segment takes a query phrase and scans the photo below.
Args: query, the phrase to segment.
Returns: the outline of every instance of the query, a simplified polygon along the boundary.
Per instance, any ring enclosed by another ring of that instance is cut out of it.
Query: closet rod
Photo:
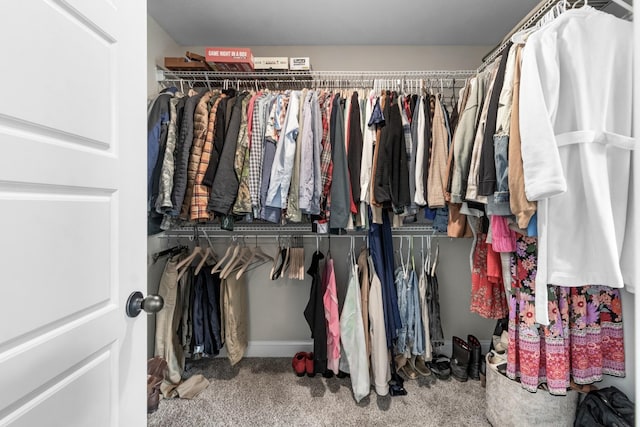
[[[213,71],[173,71],[160,69],[156,76],[158,81],[181,79],[186,80],[207,81],[234,80],[248,80],[269,81],[275,79],[283,79],[287,81],[299,79],[304,80],[340,80],[358,79],[363,80],[396,78],[400,79],[427,78],[466,78],[476,74],[476,70],[444,70],[410,71],[293,71],[235,72]]]
[[[290,234],[284,233],[282,234],[240,234],[214,235],[209,237],[239,238],[247,240],[261,238],[273,239],[294,237],[309,238],[325,238],[329,239],[338,238],[367,238],[369,233],[355,234],[330,235],[328,234]],[[401,234],[393,233],[392,238],[430,237],[433,238],[445,238],[450,237],[443,233],[427,234],[422,235],[412,234]],[[186,234],[168,234],[166,233],[158,237],[167,239],[171,238],[190,237]]]
[[[312,231],[310,224],[302,225],[287,225],[283,226],[266,224],[254,225],[236,225],[232,231],[222,229],[217,225],[212,225],[198,225],[195,230],[193,226],[186,226],[174,228],[164,233],[174,233],[186,236],[190,235],[193,236],[197,233],[203,232],[208,236],[229,236],[238,233],[246,232],[253,233],[288,234],[295,233],[304,234],[310,236],[346,236],[368,234],[367,230],[352,230],[347,233],[339,235],[326,233],[316,233]],[[428,234],[437,233],[431,225],[424,225],[403,225],[402,227],[392,228],[393,231],[402,232],[412,232]]]
[[[483,62],[477,70],[477,73],[481,71],[494,61],[500,55],[507,45],[513,34],[532,27],[555,5],[566,0],[542,0],[538,5],[515,26],[512,29],[503,39],[501,43],[495,47],[483,57]],[[633,8],[623,0],[587,0],[588,5],[596,9],[603,9],[613,2],[631,13]],[[573,4],[573,0],[568,3]]]

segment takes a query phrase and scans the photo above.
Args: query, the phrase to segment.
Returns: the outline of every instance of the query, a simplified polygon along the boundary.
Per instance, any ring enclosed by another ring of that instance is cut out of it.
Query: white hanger
[[[403,240],[404,240],[403,236],[400,236],[400,245],[399,250],[401,263],[401,267],[403,272],[403,275],[406,279],[408,271],[407,266],[405,263],[402,249],[403,247]]]
[[[431,271],[431,276],[434,276],[435,274],[438,261],[439,253],[439,243],[437,243],[436,246],[436,250],[434,258],[433,265]]]

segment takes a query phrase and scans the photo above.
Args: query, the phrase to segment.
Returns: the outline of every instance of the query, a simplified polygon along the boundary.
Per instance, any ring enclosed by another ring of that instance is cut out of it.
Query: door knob
[[[163,298],[158,295],[149,295],[145,298],[140,291],[134,291],[128,298],[126,306],[126,313],[128,317],[136,317],[143,310],[149,314],[158,312],[163,308],[164,302]]]

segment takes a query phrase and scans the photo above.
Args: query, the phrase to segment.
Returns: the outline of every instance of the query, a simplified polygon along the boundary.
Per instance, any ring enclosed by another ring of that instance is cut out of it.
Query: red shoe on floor
[[[305,366],[306,364],[306,373],[308,377],[314,377],[316,373],[315,374],[314,363],[314,354],[315,353],[311,352],[310,353],[306,353],[307,356]]]
[[[306,372],[306,361],[309,353],[303,352],[299,352],[295,354],[292,360],[292,366],[294,371],[298,377],[304,376]]]

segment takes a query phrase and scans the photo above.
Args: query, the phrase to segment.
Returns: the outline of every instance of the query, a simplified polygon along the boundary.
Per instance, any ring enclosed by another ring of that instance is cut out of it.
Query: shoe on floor
[[[294,371],[298,377],[304,376],[306,372],[306,361],[308,357],[308,353],[304,352],[299,352],[294,355],[292,362],[292,366]]]
[[[448,380],[451,374],[450,359],[446,356],[441,354],[437,354],[433,356],[432,360],[426,363],[430,370],[435,376],[437,378],[441,380]]]
[[[422,355],[418,355],[409,360],[412,365],[413,369],[418,372],[421,376],[429,376],[431,375],[431,371],[427,365]]]
[[[316,373],[315,374],[314,363],[314,354],[315,353],[311,352],[310,353],[306,353],[305,363],[305,367],[306,375],[309,377],[314,377]]]
[[[461,338],[454,336],[452,340],[452,356],[450,361],[452,377],[460,382],[464,382],[468,380],[468,367],[471,357],[471,349],[468,343]]]
[[[476,337],[472,335],[468,335],[467,342],[471,350],[469,363],[468,368],[468,377],[473,380],[480,380],[480,366],[482,358],[481,350],[481,346],[479,341]]]
[[[399,369],[404,375],[407,379],[414,380],[418,378],[419,374],[419,373],[415,368],[415,364],[413,363],[413,359],[406,359],[405,357],[405,362],[401,368]]]

